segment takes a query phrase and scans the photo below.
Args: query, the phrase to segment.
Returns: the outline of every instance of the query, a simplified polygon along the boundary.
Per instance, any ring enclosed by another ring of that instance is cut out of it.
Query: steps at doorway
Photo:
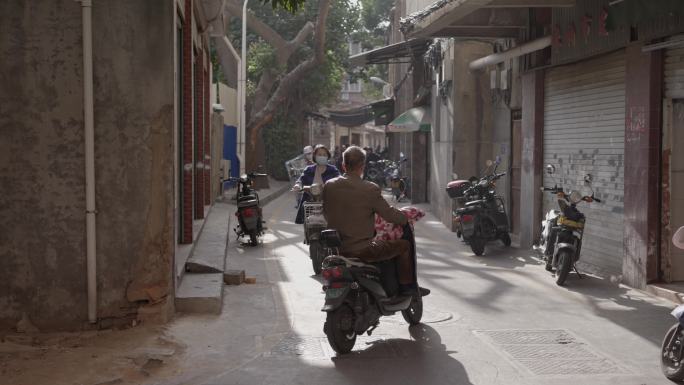
[[[220,314],[222,309],[223,297],[223,273],[201,274],[186,273],[176,293],[175,303],[176,310],[181,312],[194,313],[199,313]]]

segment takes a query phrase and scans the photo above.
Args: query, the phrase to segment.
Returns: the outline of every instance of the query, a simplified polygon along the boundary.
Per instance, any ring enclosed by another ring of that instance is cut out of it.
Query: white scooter
[[[664,338],[661,349],[661,368],[665,376],[672,381],[684,381],[684,305],[679,305],[670,313],[679,321],[671,327]],[[684,227],[680,227],[676,232],[673,238],[673,243],[677,248],[684,249]]]

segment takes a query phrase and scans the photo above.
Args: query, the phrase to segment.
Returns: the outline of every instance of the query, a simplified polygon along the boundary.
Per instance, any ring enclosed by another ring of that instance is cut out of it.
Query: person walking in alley
[[[402,294],[414,294],[418,288],[414,278],[414,268],[411,256],[411,246],[409,241],[403,239],[395,240],[375,240],[375,214],[394,224],[403,225],[407,224],[407,217],[399,210],[390,206],[382,196],[380,188],[374,183],[363,180],[366,157],[365,153],[360,147],[350,146],[343,154],[343,165],[345,174],[328,182],[323,191],[323,209],[329,227],[338,231],[342,240],[342,247],[340,251],[347,257],[358,258],[367,263],[379,262],[396,258],[398,267]]]
[[[339,171],[334,165],[330,164],[331,153],[324,145],[320,144],[315,147],[313,154],[314,164],[310,165],[306,168],[293,188],[294,191],[298,192],[302,190],[303,186],[308,186],[314,184],[324,185],[327,181],[337,177],[340,175]],[[295,224],[304,224],[304,202],[308,201],[308,194],[303,194],[300,199]]]

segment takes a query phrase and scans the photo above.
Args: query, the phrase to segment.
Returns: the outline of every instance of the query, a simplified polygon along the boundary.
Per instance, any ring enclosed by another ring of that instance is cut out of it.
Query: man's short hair
[[[366,154],[364,150],[357,146],[350,146],[344,151],[343,156],[343,160],[346,171],[353,171],[364,165],[365,165]]]

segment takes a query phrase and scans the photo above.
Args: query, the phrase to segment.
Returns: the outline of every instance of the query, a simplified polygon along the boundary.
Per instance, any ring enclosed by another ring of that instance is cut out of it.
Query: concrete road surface
[[[500,244],[489,246],[484,257],[477,257],[429,213],[416,227],[420,283],[433,291],[425,300],[424,324],[410,328],[400,316],[383,318],[372,336],[359,337],[354,352],[338,358],[329,347],[323,332],[325,314],[320,311],[323,301],[322,282],[313,274],[307,248],[302,242],[302,226],[294,224],[293,198],[288,193],[266,207],[269,231],[259,247],[242,246],[230,237],[228,269],[246,269],[247,276],[256,277],[256,283],[225,287],[223,315],[181,315],[165,327],[106,333],[95,350],[84,348],[33,356],[23,363],[21,375],[0,379],[1,384],[165,384],[224,385],[363,384],[376,385],[459,384],[466,385],[595,384],[650,385],[670,383],[659,372],[659,345],[673,319],[668,315],[671,305],[639,292],[590,276],[580,280],[573,274],[565,287],[559,287],[530,251],[503,248]],[[161,342],[171,347],[170,357],[148,360],[131,354]],[[19,373],[14,361],[4,364],[3,376]]]
[[[293,223],[295,213],[289,196],[277,200],[269,210],[269,232],[260,248],[235,247],[229,266],[246,269],[248,275],[256,276],[258,284],[227,288],[225,316],[232,320],[223,333],[240,335],[234,342],[211,353],[211,372],[183,379],[180,383],[217,384],[488,384],[668,384],[659,369],[659,346],[664,333],[673,321],[668,314],[670,306],[638,291],[616,286],[595,277],[571,276],[566,287],[559,287],[531,252],[504,248],[498,244],[488,247],[485,257],[477,257],[432,215],[427,215],[416,227],[421,284],[432,289],[432,294],[425,298],[424,324],[410,328],[400,316],[384,318],[371,337],[360,337],[352,354],[337,358],[328,345],[323,332],[324,313],[319,310],[323,302],[320,279],[313,274],[300,226]]]

